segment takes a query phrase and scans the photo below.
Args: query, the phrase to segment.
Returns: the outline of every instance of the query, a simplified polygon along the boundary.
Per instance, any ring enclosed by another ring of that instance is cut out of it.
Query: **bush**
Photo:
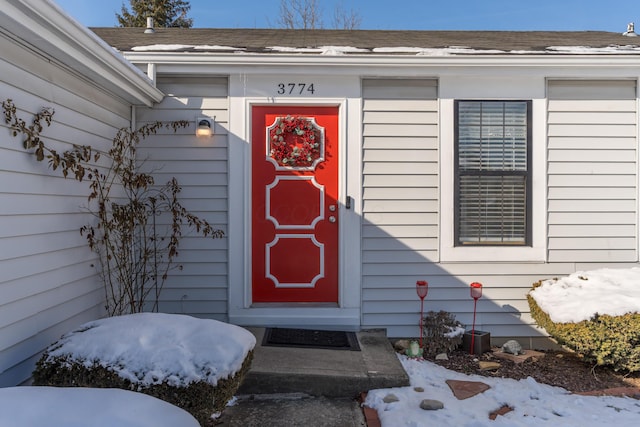
[[[429,311],[425,316],[423,320],[424,344],[424,356],[434,356],[441,353],[448,353],[454,350],[460,346],[464,332],[464,328],[461,323],[456,320],[454,315],[448,312],[440,310],[439,312]]]
[[[582,356],[586,362],[610,366],[617,370],[623,370],[634,372],[640,370],[640,313],[631,313],[619,316],[601,315],[595,315],[590,319],[575,323],[555,323],[538,305],[532,296],[528,293],[527,297],[532,317],[537,323],[541,327],[560,344],[564,345]],[[533,284],[533,290],[541,285],[542,281]]]
[[[240,370],[230,378],[219,380],[216,386],[203,381],[191,383],[185,386],[177,386],[169,385],[166,381],[160,384],[145,386],[135,384],[96,362],[88,367],[81,361],[72,361],[64,357],[56,357],[49,360],[46,352],[38,362],[33,375],[34,385],[42,386],[110,388],[116,388],[139,392],[155,397],[179,407],[190,413],[203,427],[212,425],[212,414],[223,411],[227,403],[234,395],[250,367],[253,356],[252,350],[245,359]]]
[[[112,317],[89,322],[61,337],[58,341],[47,348],[39,361],[33,374],[34,384],[42,386],[67,386],[105,388],[118,388],[143,393],[160,399],[184,409],[196,418],[203,427],[212,424],[211,416],[217,412],[222,412],[239,387],[252,362],[255,337],[247,329],[210,319],[200,319],[184,315],[157,313],[138,313],[129,315]]]

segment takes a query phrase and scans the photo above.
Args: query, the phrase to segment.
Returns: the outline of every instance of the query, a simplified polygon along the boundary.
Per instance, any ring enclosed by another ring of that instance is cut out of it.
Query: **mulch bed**
[[[481,356],[475,356],[463,351],[454,351],[448,355],[449,360],[429,360],[447,369],[459,372],[497,378],[509,378],[518,380],[530,377],[534,378],[537,382],[564,388],[575,393],[594,392],[609,389],[634,387],[640,389],[640,372],[631,373],[618,371],[602,366],[594,366],[585,362],[577,355],[572,353],[559,351],[546,351],[544,357],[532,358],[520,363],[497,358],[490,353],[486,353]],[[481,371],[478,364],[479,360],[500,362],[500,368],[492,371]]]

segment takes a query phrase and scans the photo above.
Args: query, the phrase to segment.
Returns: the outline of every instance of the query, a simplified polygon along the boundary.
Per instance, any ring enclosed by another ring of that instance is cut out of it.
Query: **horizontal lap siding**
[[[635,81],[549,81],[548,88],[548,257],[550,262],[632,262],[637,260],[637,229],[636,225],[637,187],[636,163],[637,135],[636,86]]]
[[[403,328],[416,323],[416,317],[407,315],[407,309],[415,303],[415,270],[425,270],[438,261],[439,171],[437,81],[429,79],[364,79],[363,84],[363,222],[362,230],[363,290],[363,327],[387,327],[391,337],[396,327]]]
[[[138,157],[144,160],[143,170],[152,170],[157,183],[165,183],[175,176],[183,190],[179,196],[182,204],[190,211],[226,232],[228,221],[227,191],[228,175],[227,161],[228,141],[227,135],[228,121],[228,78],[208,77],[169,77],[159,76],[157,86],[168,96],[152,109],[138,110],[138,125],[158,120],[163,121],[187,120],[191,122],[188,128],[151,137],[144,143]],[[160,311],[189,314],[194,316],[227,320],[227,239],[215,239],[205,238],[190,232],[181,241],[177,261],[183,268],[170,273],[160,298]],[[212,117],[215,121],[214,137],[210,138],[196,138],[194,122],[198,116]]]
[[[622,263],[505,263],[497,262],[485,263],[426,263],[423,256],[416,254],[395,264],[390,260],[381,260],[377,263],[364,263],[363,276],[366,280],[366,286],[363,290],[363,325],[386,328],[388,337],[417,337],[421,333],[418,327],[420,308],[420,301],[416,294],[415,285],[416,280],[428,280],[429,290],[424,305],[424,312],[445,310],[455,315],[456,319],[470,330],[473,320],[474,304],[469,292],[469,284],[475,281],[483,283],[483,296],[477,303],[476,329],[490,332],[493,339],[518,338],[523,345],[529,345],[529,338],[542,338],[546,336],[545,331],[537,327],[530,314],[526,296],[534,283],[540,280],[570,275],[576,271],[606,267],[611,268],[628,268],[636,264]]]
[[[79,232],[81,226],[94,220],[82,207],[87,205],[88,183],[63,178],[59,171],[50,171],[45,162],[40,163],[23,149],[20,137],[13,138],[3,119],[0,124],[0,387],[16,385],[27,381],[42,350],[65,333],[85,322],[101,317],[104,312],[104,292],[94,267],[96,259]],[[102,150],[107,149],[118,129],[129,125],[130,106],[116,99],[77,75],[59,67],[44,57],[24,48],[0,35],[0,92],[2,101],[11,98],[19,110],[18,115],[30,124],[33,115],[46,106],[54,109],[53,124],[42,131],[44,141],[59,151],[71,148],[73,144],[87,144]]]

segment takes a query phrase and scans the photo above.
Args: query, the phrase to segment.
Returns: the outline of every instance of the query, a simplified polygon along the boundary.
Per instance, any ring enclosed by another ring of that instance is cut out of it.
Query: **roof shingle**
[[[229,51],[229,47],[246,52],[267,53],[278,52],[271,47],[297,48],[302,49],[335,46],[355,47],[373,53],[375,48],[405,48],[438,49],[453,47],[469,47],[469,52],[478,53],[485,51],[511,53],[533,52],[537,53],[554,52],[547,48],[556,46],[601,48],[614,47],[639,48],[640,38],[628,37],[618,33],[594,31],[567,32],[563,31],[407,31],[371,30],[312,30],[254,29],[156,28],[154,34],[144,34],[144,28],[101,27],[103,28],[91,28],[98,36],[120,51],[132,51],[136,47],[144,46],[175,45],[175,50],[192,51],[198,46],[197,52]],[[149,51],[167,49],[155,48],[145,48]]]

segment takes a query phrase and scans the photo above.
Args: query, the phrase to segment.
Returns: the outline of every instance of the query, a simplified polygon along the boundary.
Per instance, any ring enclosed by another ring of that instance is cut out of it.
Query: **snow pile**
[[[338,56],[348,54],[365,54],[369,53],[380,54],[400,54],[432,57],[461,55],[466,56],[470,55],[507,54],[521,55],[530,54],[559,54],[582,55],[615,54],[639,54],[640,46],[630,45],[617,46],[612,45],[604,47],[576,46],[549,46],[541,50],[515,50],[507,51],[495,49],[477,49],[465,46],[453,46],[433,48],[419,47],[377,47],[372,49],[349,46],[288,47],[280,46],[269,46],[265,48],[273,52],[287,53],[316,54]],[[170,44],[155,44],[143,46],[135,46],[130,49],[134,51],[223,51],[228,51],[236,53],[245,53],[247,48],[228,46],[206,45]]]
[[[68,388],[50,387],[10,387],[0,389],[0,426],[39,427],[43,426],[52,427],[116,427],[199,427],[199,423],[187,412],[162,400],[143,394],[117,389]]]
[[[450,371],[430,362],[411,359],[404,356],[399,357],[404,368],[410,376],[411,387],[373,390],[368,393],[365,405],[376,409],[383,427],[418,427],[445,426],[468,427],[538,427],[542,426],[599,427],[605,425],[628,426],[636,425],[640,417],[640,404],[636,399],[615,397],[593,397],[574,395],[562,388],[541,384],[530,378],[518,381],[510,379],[491,378]],[[457,400],[445,380],[476,381],[489,385],[491,389],[464,400]],[[444,409],[427,411],[419,408],[423,399],[434,399],[444,403]],[[498,417],[493,421],[488,418],[489,413],[504,405],[512,407],[513,411]],[[382,400],[391,393],[399,400],[388,404]],[[416,391],[414,387],[421,387],[424,391]]]
[[[88,368],[97,363],[135,384],[146,386],[166,382],[170,385],[180,387],[195,382],[205,382],[215,386],[219,380],[227,378],[239,371],[248,353],[256,344],[255,338],[247,329],[210,319],[200,319],[184,315],[156,313],[139,313],[102,319],[87,323],[71,333],[65,335],[48,349],[48,360],[58,357],[67,357],[69,362],[80,362]]]
[[[563,278],[543,281],[541,285],[530,292],[539,307],[556,323],[577,323],[584,320],[588,320],[597,314],[602,315],[619,316],[629,313],[640,313],[640,267],[628,269],[602,269],[590,271],[580,271]]]

